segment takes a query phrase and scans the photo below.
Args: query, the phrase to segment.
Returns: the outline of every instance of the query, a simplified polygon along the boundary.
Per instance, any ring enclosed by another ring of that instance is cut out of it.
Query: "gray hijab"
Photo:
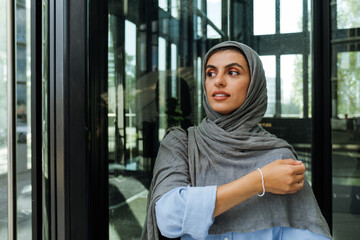
[[[296,158],[295,150],[287,142],[272,135],[257,125],[262,119],[265,113],[267,105],[266,79],[261,61],[255,51],[243,44],[231,41],[227,41],[219,44],[210,49],[204,58],[202,86],[204,90],[203,104],[207,116],[198,127],[190,127],[187,131],[177,128],[171,128],[161,143],[154,169],[154,174],[148,197],[148,211],[143,232],[142,239],[160,239],[162,235],[158,232],[154,210],[154,206],[157,200],[167,192],[176,187],[183,186],[219,186],[235,180],[277,159]],[[320,211],[309,184],[305,181],[304,188],[295,194],[281,195],[266,193],[264,197],[255,196],[241,203],[215,218],[214,222],[209,230],[209,234],[219,234],[229,232],[251,232],[277,226],[305,229],[321,234],[331,238],[328,226]],[[205,91],[205,66],[209,58],[215,50],[225,47],[234,47],[243,52],[248,62],[251,78],[245,102],[240,107],[230,114],[224,115],[214,111],[209,105]]]

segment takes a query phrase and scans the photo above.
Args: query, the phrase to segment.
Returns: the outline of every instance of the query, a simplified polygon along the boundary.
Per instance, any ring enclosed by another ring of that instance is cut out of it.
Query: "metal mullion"
[[[276,85],[275,83],[276,88],[276,92],[275,96],[276,100],[275,113],[275,117],[278,118],[281,116],[281,79],[281,61],[280,57],[282,57],[278,54],[276,54]]]
[[[42,142],[41,100],[42,99],[41,78],[42,73],[41,70],[41,29],[41,24],[42,16],[41,12],[42,6],[41,1],[32,0],[31,3],[31,77],[31,132],[32,143],[31,147],[32,153],[31,183],[32,187],[32,239],[37,239],[41,238],[42,220],[42,184],[41,180],[42,168],[41,162],[42,154],[41,150]]]
[[[16,240],[17,236],[17,207],[16,203],[17,197],[16,166],[16,97],[16,67],[15,56],[16,52],[15,45],[15,28],[16,30],[15,21],[15,1],[9,0],[7,2],[7,55],[8,97],[8,166],[8,237],[9,240]]]
[[[276,1],[275,5],[276,3],[275,10],[275,18],[276,34],[280,34],[280,6],[281,8],[280,4],[280,0],[276,0],[275,3]]]
[[[58,228],[57,224],[58,220],[57,211],[57,193],[56,182],[57,178],[56,171],[56,153],[55,148],[56,142],[55,125],[56,121],[55,110],[55,91],[56,93],[55,84],[56,71],[55,50],[55,30],[56,32],[55,25],[56,27],[55,20],[56,19],[55,12],[55,0],[49,0],[49,40],[49,81],[48,85],[49,97],[48,107],[49,117],[49,125],[48,129],[49,133],[49,157],[50,167],[49,171],[50,181],[50,200],[51,204],[50,209],[50,239],[62,239],[57,237],[58,233]]]
[[[330,10],[330,0],[323,0],[321,1],[313,1],[313,44],[312,48],[313,52],[313,86],[312,117],[313,121],[312,162],[312,187],[320,208],[331,229],[332,227],[332,184],[331,186],[332,178],[331,129],[331,125],[330,121],[331,117],[331,49],[330,39],[331,33],[330,23],[331,19]]]

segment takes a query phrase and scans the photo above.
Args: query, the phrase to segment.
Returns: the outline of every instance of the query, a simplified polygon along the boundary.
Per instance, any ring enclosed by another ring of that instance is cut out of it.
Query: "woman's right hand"
[[[304,185],[304,181],[305,177],[304,174],[306,169],[304,165],[301,161],[297,161],[292,159],[285,159],[283,160],[277,160],[273,162],[268,164],[261,168],[263,174],[265,187],[265,191],[277,194],[284,194],[295,193],[302,189]]]

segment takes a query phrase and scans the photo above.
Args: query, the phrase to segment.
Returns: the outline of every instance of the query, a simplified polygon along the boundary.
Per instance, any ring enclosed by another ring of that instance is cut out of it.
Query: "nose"
[[[214,82],[215,86],[218,87],[225,87],[226,85],[226,79],[224,75],[222,74],[218,74]]]

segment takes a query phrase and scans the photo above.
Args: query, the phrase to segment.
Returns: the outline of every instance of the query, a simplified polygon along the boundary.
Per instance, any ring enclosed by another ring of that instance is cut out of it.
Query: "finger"
[[[291,185],[292,193],[295,193],[301,190],[302,188],[303,190],[303,181],[299,182],[297,182]]]
[[[302,175],[296,175],[294,178],[294,183],[296,183],[300,182],[300,183],[304,181],[305,177],[304,174],[300,174]]]
[[[281,162],[282,164],[297,165],[301,165],[302,163],[302,161],[300,161],[292,159],[282,159]]]
[[[300,164],[302,165],[298,165],[292,166],[294,173],[294,174],[298,175],[299,174],[304,174],[306,170],[306,168],[304,164]]]

